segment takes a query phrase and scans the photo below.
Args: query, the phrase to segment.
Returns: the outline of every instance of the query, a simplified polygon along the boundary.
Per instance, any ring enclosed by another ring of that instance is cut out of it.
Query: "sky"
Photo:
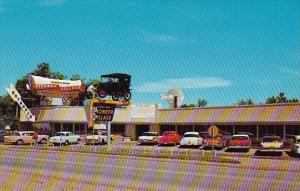
[[[288,98],[300,98],[300,0],[294,0],[185,0],[160,1],[156,0],[114,0],[110,1],[94,0],[0,0],[0,95],[6,94],[5,89],[11,83],[15,83],[17,79],[36,69],[38,64],[45,62],[50,64],[52,71],[58,71],[70,77],[74,74],[78,74],[86,78],[86,80],[99,78],[104,74],[116,72],[132,74],[132,102],[138,104],[150,104],[159,103],[166,107],[166,101],[160,99],[160,94],[168,92],[169,89],[178,88],[182,90],[185,104],[196,103],[199,98],[206,99],[208,106],[215,106],[232,105],[242,99],[250,98],[256,103],[264,103],[268,97],[284,92]]]

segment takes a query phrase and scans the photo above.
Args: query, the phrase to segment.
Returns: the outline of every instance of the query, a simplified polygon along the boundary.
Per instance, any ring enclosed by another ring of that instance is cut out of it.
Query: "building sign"
[[[115,109],[115,105],[111,104],[101,103],[95,103],[93,106],[92,112],[93,120],[96,122],[108,121],[112,121]]]

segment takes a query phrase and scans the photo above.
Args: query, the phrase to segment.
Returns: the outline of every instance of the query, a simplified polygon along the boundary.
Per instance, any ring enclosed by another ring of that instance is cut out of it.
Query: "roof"
[[[138,107],[133,105],[123,108],[116,108],[112,123],[115,124],[122,124],[126,123],[141,124],[180,125],[209,125],[213,124],[220,125],[256,125],[273,124],[300,125],[300,103],[291,103],[287,104],[281,104],[246,106],[214,107],[187,108],[175,109],[158,109],[158,106],[150,105],[142,105]],[[87,117],[88,113],[85,107],[81,106],[57,106],[55,107],[31,108],[32,113],[36,116],[36,122],[79,123],[88,123]],[[26,121],[25,115],[21,111],[20,121]]]
[[[87,118],[86,114],[85,107],[70,106],[57,106],[55,107],[51,107],[35,108],[31,108],[31,112],[35,115],[36,120],[34,121],[39,122],[69,123],[87,123]],[[20,121],[26,121],[24,114],[24,112],[21,112],[20,117]]]
[[[209,124],[226,124],[230,125],[237,124],[245,124],[249,125],[264,124],[300,124],[300,103],[290,103],[288,104],[274,104],[264,105],[242,106],[215,107],[208,107],[176,109],[163,109],[159,110],[158,120],[157,121],[161,124],[198,124],[202,125]]]

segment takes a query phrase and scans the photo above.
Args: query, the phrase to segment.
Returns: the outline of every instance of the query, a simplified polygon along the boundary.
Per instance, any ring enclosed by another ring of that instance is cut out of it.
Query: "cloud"
[[[145,31],[142,31],[142,35],[141,36],[142,40],[148,43],[160,43],[164,44],[171,43],[194,43],[195,41],[196,40],[190,39],[179,38],[168,34],[160,33],[153,33]]]
[[[139,92],[165,92],[169,90],[170,89],[176,88],[185,89],[203,89],[207,88],[224,87],[230,86],[232,83],[231,81],[218,78],[214,77],[208,77],[206,78],[190,78],[170,79],[166,79],[161,81],[155,82],[147,82],[137,86],[136,90]]]
[[[295,68],[295,70],[288,68],[280,68],[279,70],[284,73],[288,75],[294,75],[292,76],[300,77],[300,73],[299,68],[297,71]]]

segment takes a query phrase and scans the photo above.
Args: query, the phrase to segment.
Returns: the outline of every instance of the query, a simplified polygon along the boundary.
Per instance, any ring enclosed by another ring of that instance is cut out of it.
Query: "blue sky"
[[[0,0],[0,93],[4,94],[10,83],[15,83],[16,79],[35,69],[38,64],[44,62],[50,63],[52,70],[64,73],[69,77],[73,74],[79,74],[87,79],[97,78],[102,74],[113,72],[128,73],[132,75],[133,103],[160,103],[165,106],[165,101],[160,99],[160,94],[166,92],[172,88],[182,88],[185,97],[184,103],[196,103],[198,98],[205,98],[210,106],[221,105],[231,105],[241,99],[251,98],[257,103],[263,103],[268,96],[277,95],[281,91],[285,92],[288,98],[300,98],[300,0],[294,0],[231,0],[205,0],[139,1],[63,0],[37,0],[33,1],[9,0]]]

